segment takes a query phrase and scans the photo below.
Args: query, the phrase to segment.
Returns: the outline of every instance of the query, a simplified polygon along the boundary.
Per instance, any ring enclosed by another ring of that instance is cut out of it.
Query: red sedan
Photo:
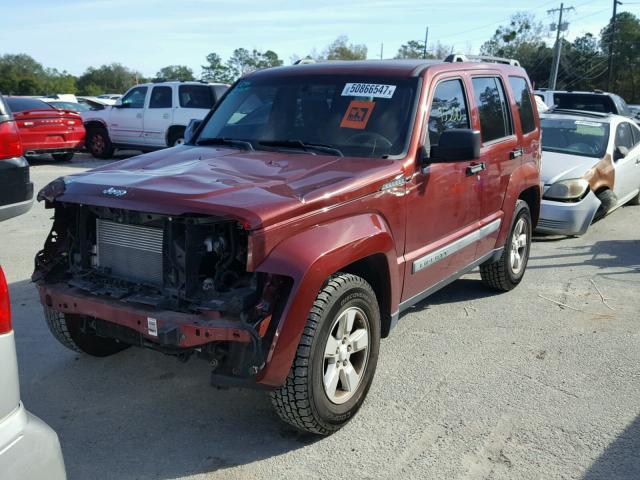
[[[6,102],[13,113],[19,130],[25,157],[47,154],[51,154],[54,159],[60,161],[70,161],[74,154],[83,147],[85,139],[85,129],[80,115],[74,111],[66,110],[58,110],[44,102],[36,99],[23,97],[5,97]]]

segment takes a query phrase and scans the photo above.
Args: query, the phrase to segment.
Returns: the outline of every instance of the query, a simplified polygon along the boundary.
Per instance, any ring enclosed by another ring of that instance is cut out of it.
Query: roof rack
[[[556,107],[552,107],[544,113],[562,113],[583,116],[588,116],[598,118],[605,118],[610,117],[611,113],[598,112],[581,110],[573,109],[569,109]]]
[[[491,56],[473,55],[455,54],[451,54],[445,58],[444,62],[454,63],[455,62],[468,62],[473,61],[480,62],[495,63],[506,64],[518,67],[520,67],[520,63],[518,60]]]

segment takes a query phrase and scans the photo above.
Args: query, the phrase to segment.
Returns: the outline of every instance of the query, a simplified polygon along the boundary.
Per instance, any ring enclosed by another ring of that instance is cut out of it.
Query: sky
[[[506,23],[513,12],[524,11],[532,13],[547,26],[554,20],[554,16],[546,13],[548,9],[559,7],[560,0],[440,0],[317,0],[313,2],[288,0],[170,0],[0,0],[2,19],[0,31],[0,53],[26,53],[44,65],[79,75],[88,67],[117,62],[139,71],[145,76],[154,76],[162,66],[177,64],[190,66],[198,77],[207,54],[214,51],[225,59],[238,47],[274,51],[289,65],[293,56],[304,56],[314,50],[320,52],[339,35],[347,35],[351,43],[366,44],[369,58],[379,58],[382,44],[384,58],[392,58],[402,44],[412,39],[424,40],[425,27],[429,26],[429,44],[436,41],[453,46],[456,52],[476,53],[483,42],[491,37],[499,25]],[[590,32],[597,35],[611,16],[611,0],[578,0],[564,3],[576,8],[565,16],[570,25],[566,34],[569,39]],[[634,0],[618,8],[640,15],[640,1]],[[549,32],[549,42],[555,40]]]

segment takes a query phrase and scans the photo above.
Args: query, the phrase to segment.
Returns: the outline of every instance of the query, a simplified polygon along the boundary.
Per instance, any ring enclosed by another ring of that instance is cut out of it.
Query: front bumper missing
[[[581,201],[573,203],[548,200],[543,199],[541,203],[540,217],[536,231],[543,233],[562,235],[583,235],[587,230],[592,221],[601,202],[593,192],[591,190]]]
[[[128,304],[115,300],[91,295],[63,283],[49,284],[40,283],[38,287],[41,302],[44,306],[62,313],[88,316],[131,329],[139,333],[147,340],[158,345],[189,349],[213,342],[226,342],[251,343],[254,332],[250,332],[250,326],[240,324],[239,320],[224,317],[218,312],[211,312],[211,315],[199,314],[190,314],[157,309],[139,304]]]

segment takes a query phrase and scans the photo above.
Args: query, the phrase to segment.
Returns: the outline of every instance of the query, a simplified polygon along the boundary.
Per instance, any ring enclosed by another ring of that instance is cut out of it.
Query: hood
[[[543,151],[542,156],[541,179],[545,185],[550,185],[560,180],[582,178],[588,170],[598,163],[602,159],[590,157],[545,151]]]
[[[65,178],[64,192],[55,197],[59,201],[175,215],[190,213],[221,216],[239,219],[248,228],[260,228],[302,214],[374,192],[386,181],[401,173],[401,162],[384,159],[338,157],[325,155],[295,154],[266,151],[243,151],[229,148],[178,146],[132,158]]]

